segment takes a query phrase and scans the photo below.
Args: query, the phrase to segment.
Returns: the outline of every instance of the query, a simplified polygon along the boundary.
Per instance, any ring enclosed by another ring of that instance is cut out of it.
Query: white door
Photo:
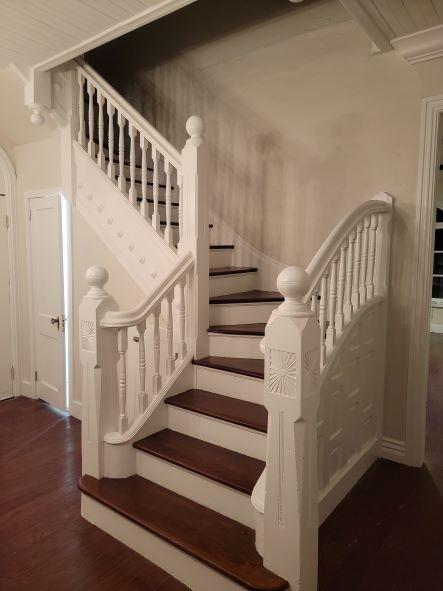
[[[63,271],[61,216],[61,197],[57,195],[30,199],[29,221],[30,225],[30,255],[32,287],[36,391],[37,397],[61,409],[66,409],[65,396],[64,338]]]
[[[13,396],[12,371],[13,360],[12,351],[11,309],[10,304],[10,279],[7,218],[6,199],[5,195],[0,195],[0,322],[1,326],[0,335],[0,400]]]

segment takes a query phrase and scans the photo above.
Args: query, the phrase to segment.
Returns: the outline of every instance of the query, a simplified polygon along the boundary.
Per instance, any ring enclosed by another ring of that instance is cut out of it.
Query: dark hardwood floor
[[[24,398],[0,402],[0,591],[114,591],[177,591],[185,588],[158,568],[80,518],[80,496],[76,485],[80,470],[80,423],[40,403]],[[413,469],[386,461],[378,461],[321,527],[319,539],[319,591],[443,591],[443,337],[433,335],[431,348],[426,463],[422,469]]]
[[[387,461],[377,461],[320,528],[319,543],[319,591],[443,591],[443,502],[442,498],[443,486],[443,335],[431,335],[431,348],[429,382],[426,457],[425,465],[418,470]]]
[[[77,488],[77,482],[80,475],[80,423],[42,403],[23,398],[0,402],[0,591],[184,591],[185,587],[160,569],[81,518],[80,513],[80,494]]]

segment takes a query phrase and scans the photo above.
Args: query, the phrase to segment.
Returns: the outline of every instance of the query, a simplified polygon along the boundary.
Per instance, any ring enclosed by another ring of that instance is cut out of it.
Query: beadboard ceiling
[[[438,25],[443,24],[443,0],[371,0],[364,3],[368,10],[383,29],[388,39],[392,39],[417,32],[421,30],[430,28]]]
[[[52,61],[52,67],[86,51],[180,7],[190,3],[195,0],[0,0],[0,68],[5,68],[12,62],[24,72],[35,65]]]

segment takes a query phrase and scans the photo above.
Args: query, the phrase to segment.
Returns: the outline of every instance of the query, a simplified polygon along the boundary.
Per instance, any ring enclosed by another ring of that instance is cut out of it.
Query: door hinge
[[[37,383],[38,379],[38,374],[36,370],[35,372],[35,380]]]
[[[28,212],[28,219],[31,220],[31,210],[29,207]]]
[[[11,368],[11,378],[13,382],[15,379],[15,370],[13,365]]]
[[[9,225],[10,225],[9,221],[9,217],[6,213],[5,218],[5,225],[7,230],[9,230]]]

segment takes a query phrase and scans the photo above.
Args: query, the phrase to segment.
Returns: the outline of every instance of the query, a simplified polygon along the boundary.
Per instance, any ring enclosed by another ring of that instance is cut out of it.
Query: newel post
[[[285,300],[274,313],[266,328],[265,339],[265,405],[268,411],[268,438],[264,514],[263,558],[265,566],[290,582],[291,589],[305,591],[315,591],[317,587],[318,492],[317,473],[317,413],[319,404],[320,336],[319,325],[312,312],[303,299],[311,284],[309,276],[302,268],[288,267],[278,276],[277,285]]]
[[[106,312],[117,308],[115,302],[104,288],[108,278],[108,273],[103,267],[93,266],[88,269],[85,277],[90,289],[83,298],[79,308],[79,341],[80,358],[82,366],[82,472],[100,479],[104,474],[104,456],[103,438],[106,425],[106,417],[110,414],[106,407],[111,403],[111,396],[112,354],[116,349],[115,332],[101,328],[100,323]]]
[[[209,233],[208,196],[205,188],[207,151],[203,141],[204,125],[202,119],[196,116],[190,116],[186,123],[186,127],[189,137],[182,151],[182,185],[181,194],[183,215],[182,220],[181,237],[178,247],[179,254],[185,254],[192,251],[195,263],[194,275],[189,290],[189,295],[192,295],[192,330],[195,342],[195,352],[197,359],[208,355],[208,338],[207,331],[209,324]]]

